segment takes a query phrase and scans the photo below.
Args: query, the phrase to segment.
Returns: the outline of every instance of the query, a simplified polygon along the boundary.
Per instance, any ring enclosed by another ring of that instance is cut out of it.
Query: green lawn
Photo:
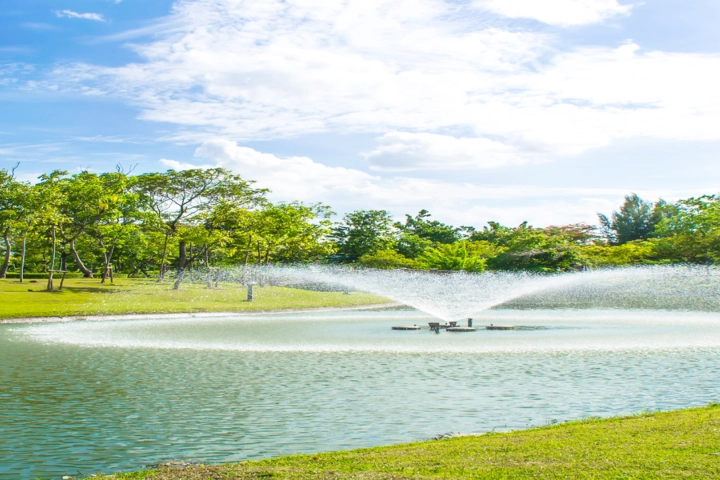
[[[254,291],[255,302],[245,302],[247,289],[236,284],[221,284],[220,289],[208,289],[203,285],[183,284],[180,290],[172,290],[172,282],[158,284],[154,280],[134,279],[117,279],[115,283],[102,285],[99,279],[67,279],[62,291],[45,291],[46,280],[37,280],[35,284],[27,280],[21,284],[17,279],[1,279],[0,284],[0,319],[30,317],[148,313],[219,312],[238,312],[264,310],[327,307],[350,307],[389,302],[385,298],[370,294],[354,293],[347,295],[340,292],[317,292],[283,287],[255,286]],[[55,289],[59,284],[59,280],[55,281]]]
[[[102,478],[127,479],[258,479],[262,478],[289,479],[486,479],[541,478],[594,479],[720,478],[720,405],[702,408],[618,418],[572,422],[528,430],[358,450],[286,457],[221,466],[197,466],[186,469],[165,469],[116,475]]]

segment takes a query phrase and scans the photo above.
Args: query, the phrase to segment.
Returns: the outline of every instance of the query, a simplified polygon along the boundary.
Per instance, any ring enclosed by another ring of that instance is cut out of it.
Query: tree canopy
[[[599,215],[599,225],[575,224],[537,228],[525,222],[513,227],[491,221],[479,228],[450,225],[435,219],[424,209],[397,222],[387,210],[359,210],[347,213],[334,223],[329,205],[268,201],[266,189],[257,188],[252,181],[220,168],[133,174],[120,170],[107,173],[53,171],[40,176],[35,184],[16,180],[13,170],[0,169],[0,277],[26,270],[31,272],[68,271],[106,279],[108,272],[155,277],[162,282],[170,271],[175,289],[180,287],[188,271],[208,271],[214,267],[309,263],[314,262],[351,264],[365,268],[400,268],[479,272],[490,270],[553,272],[602,267],[678,262],[711,265],[720,261],[720,199],[714,195],[695,197],[670,203],[659,200],[653,203],[631,193],[611,216]]]

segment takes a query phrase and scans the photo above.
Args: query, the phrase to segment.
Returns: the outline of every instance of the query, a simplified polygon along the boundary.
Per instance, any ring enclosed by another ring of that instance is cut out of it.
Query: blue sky
[[[611,212],[631,190],[649,199],[674,199],[718,192],[720,137],[720,30],[720,2],[716,0],[393,0],[283,0],[156,0],[3,0],[0,16],[0,165],[6,169],[21,161],[19,175],[28,180],[53,169],[104,171],[137,164],[137,172],[204,166],[224,166],[273,190],[273,199],[328,203],[339,213],[362,208],[386,208],[397,216],[425,208],[445,222],[479,226],[491,220],[514,225],[526,219],[537,226],[595,221],[596,211]]]

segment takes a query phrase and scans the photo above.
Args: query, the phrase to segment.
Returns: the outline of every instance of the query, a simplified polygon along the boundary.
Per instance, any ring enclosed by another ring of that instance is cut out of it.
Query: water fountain
[[[374,293],[420,310],[445,321],[455,321],[471,317],[478,312],[503,305],[550,308],[604,307],[613,308],[664,308],[694,310],[720,310],[720,276],[713,275],[714,271],[704,267],[682,266],[653,266],[553,274],[494,272],[475,274],[463,272],[432,272],[408,270],[374,270],[340,267],[312,267],[270,268],[262,273],[280,284],[316,283]]]

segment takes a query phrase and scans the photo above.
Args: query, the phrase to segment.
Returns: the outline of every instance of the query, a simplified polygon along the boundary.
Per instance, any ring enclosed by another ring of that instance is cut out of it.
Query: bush
[[[364,267],[380,269],[411,268],[413,268],[415,263],[412,259],[407,258],[393,250],[383,250],[373,254],[362,255],[358,263]]]
[[[416,264],[422,268],[427,269],[433,269],[449,271],[457,271],[461,270],[476,273],[485,271],[487,260],[467,252],[466,243],[463,241],[452,244],[440,244],[433,248],[426,250],[418,259]]]

